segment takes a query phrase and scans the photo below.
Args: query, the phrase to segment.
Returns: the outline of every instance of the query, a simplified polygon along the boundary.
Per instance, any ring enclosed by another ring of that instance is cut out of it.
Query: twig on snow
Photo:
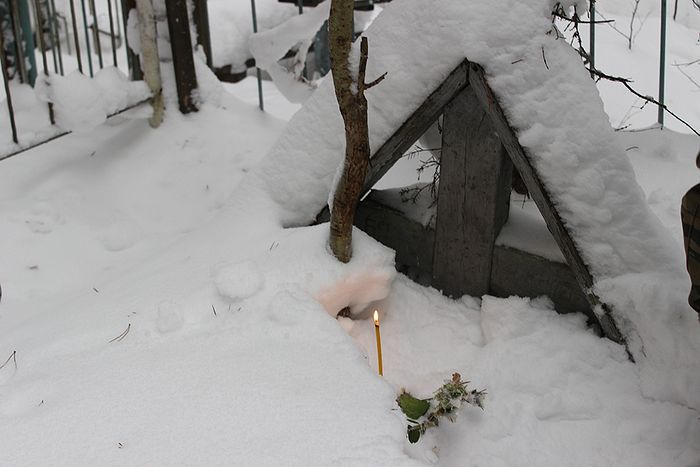
[[[1,365],[0,364],[0,369],[3,369],[12,359],[14,366],[15,370],[17,370],[18,366],[17,365],[16,354],[16,350],[12,352],[5,362]]]
[[[126,329],[119,335],[109,341],[108,343],[117,342],[118,342],[124,339],[129,332],[130,330],[131,324],[129,323]]]

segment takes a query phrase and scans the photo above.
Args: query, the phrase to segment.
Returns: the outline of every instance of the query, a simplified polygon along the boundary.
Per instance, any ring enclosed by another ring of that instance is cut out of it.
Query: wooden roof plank
[[[370,166],[363,189],[363,197],[405,153],[428,129],[442,113],[445,106],[449,103],[464,89],[469,85],[469,63],[466,59],[456,67],[440,85],[413,113],[383,145],[374,152],[370,162]],[[327,205],[317,216],[316,223],[328,221],[330,217]]]

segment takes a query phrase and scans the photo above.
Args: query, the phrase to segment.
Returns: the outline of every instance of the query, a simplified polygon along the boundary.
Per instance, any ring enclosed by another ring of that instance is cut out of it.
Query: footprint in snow
[[[30,209],[25,220],[26,224],[32,232],[44,234],[51,233],[54,227],[60,220],[60,214],[51,204],[44,202],[36,202]]]
[[[156,322],[157,329],[161,334],[165,334],[176,331],[182,328],[184,324],[184,311],[181,305],[172,301],[168,300],[161,302],[158,306],[158,312]]]

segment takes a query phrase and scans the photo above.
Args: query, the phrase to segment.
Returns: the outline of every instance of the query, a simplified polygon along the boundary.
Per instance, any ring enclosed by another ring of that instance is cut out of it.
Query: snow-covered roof
[[[536,167],[595,280],[597,294],[623,312],[615,316],[638,358],[653,363],[654,371],[668,371],[700,361],[700,338],[696,317],[684,300],[687,281],[684,275],[681,251],[648,207],[625,152],[616,141],[594,83],[585,70],[577,53],[553,30],[550,15],[554,0],[496,0],[489,2],[433,1],[428,9],[422,0],[404,0],[390,4],[365,33],[369,40],[368,80],[387,72],[387,80],[368,92],[370,141],[373,150],[381,146],[408,117],[465,57],[484,66],[487,78],[521,143]],[[328,200],[331,184],[344,152],[343,126],[330,80],[326,80],[295,116],[257,171],[279,209],[279,221],[289,226],[309,223]],[[685,384],[696,384],[695,398],[700,398],[700,380]],[[417,24],[430,25],[429,32],[418,32]]]

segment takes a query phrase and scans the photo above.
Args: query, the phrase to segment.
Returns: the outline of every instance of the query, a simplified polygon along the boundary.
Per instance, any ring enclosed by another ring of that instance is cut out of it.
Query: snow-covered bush
[[[454,373],[451,379],[446,381],[440,388],[435,391],[433,398],[427,399],[418,399],[404,391],[397,399],[398,404],[408,419],[409,424],[407,432],[410,443],[416,443],[428,428],[439,426],[440,417],[444,417],[453,422],[456,416],[456,412],[466,404],[476,406],[483,410],[486,392],[467,388],[469,381],[463,382],[459,373]]]

